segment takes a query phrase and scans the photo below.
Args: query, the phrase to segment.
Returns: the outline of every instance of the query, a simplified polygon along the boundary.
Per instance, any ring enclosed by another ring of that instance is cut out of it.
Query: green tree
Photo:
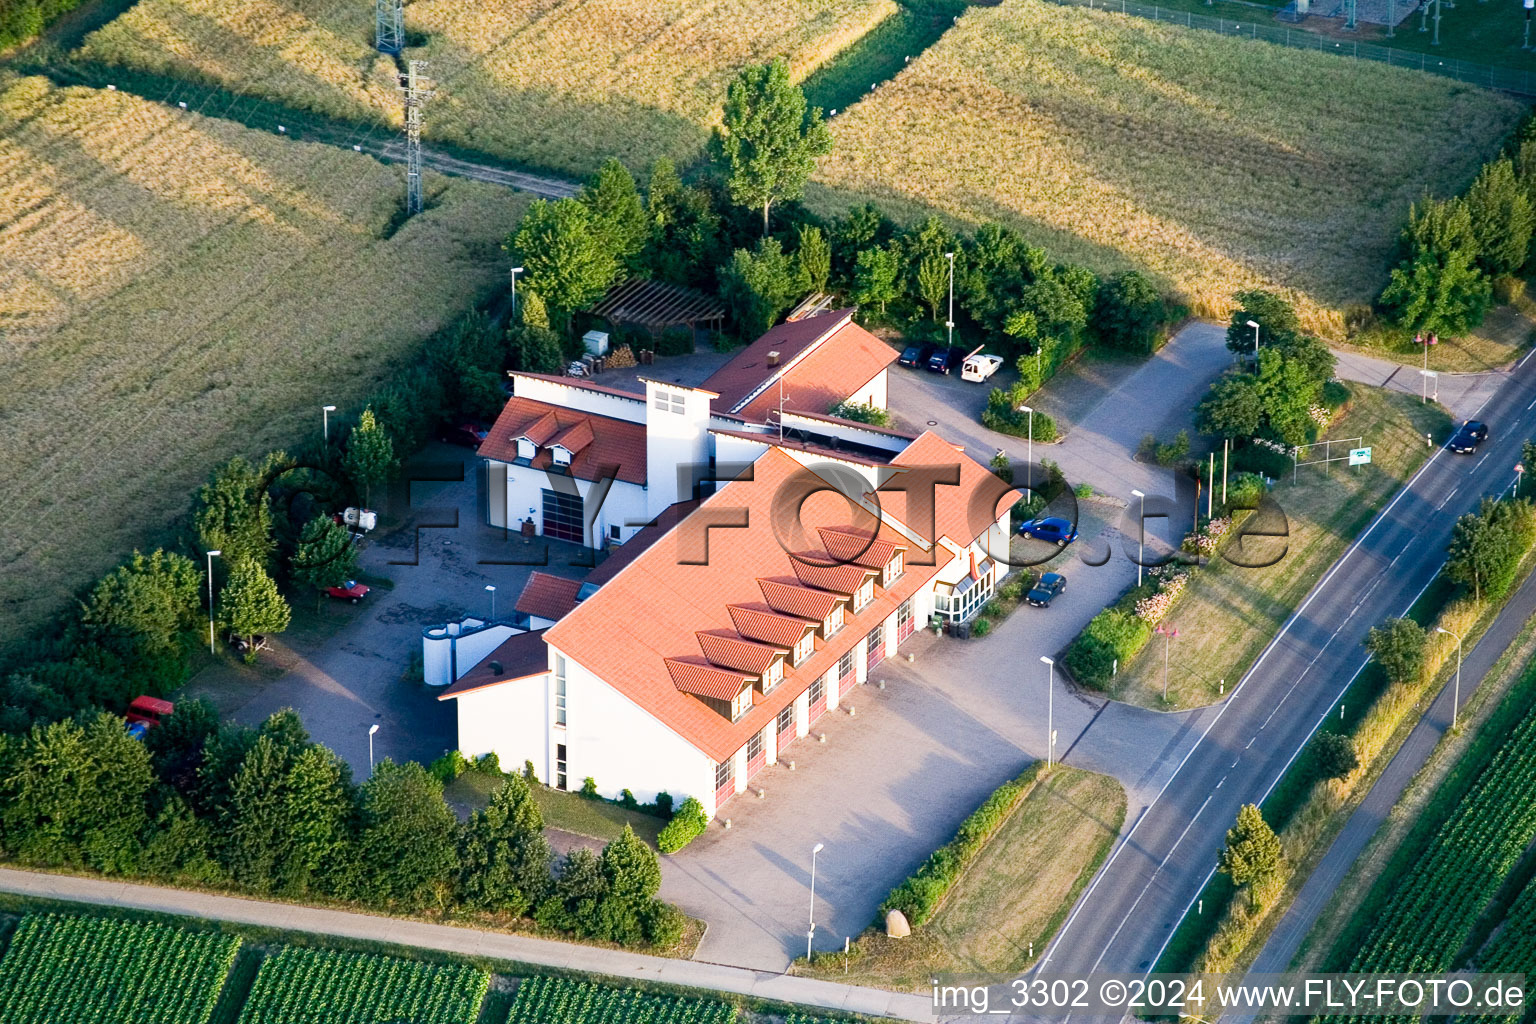
[[[736,250],[730,265],[722,271],[721,294],[736,323],[739,332],[746,338],[753,338],[765,332],[793,302],[795,279],[791,258],[784,254],[778,240],[770,237],[760,240],[756,251]]]
[[[1393,618],[1384,621],[1381,625],[1370,630],[1364,645],[1392,683],[1405,684],[1415,681],[1423,670],[1427,635],[1422,626],[1409,618]]]
[[[898,280],[900,269],[895,252],[887,247],[875,247],[860,252],[856,260],[852,298],[861,305],[878,305],[883,314],[889,302],[899,297]]]
[[[236,456],[214,471],[194,498],[193,521],[201,551],[219,550],[228,565],[246,559],[255,560],[265,568],[270,568],[274,542],[272,534],[273,522],[266,485],[290,461],[284,453],[273,453],[260,465],[254,465],[241,456]]]
[[[1427,200],[1410,208],[1410,223],[1401,242],[1403,258],[1390,272],[1390,280],[1379,300],[1390,316],[1405,329],[1457,335],[1479,326],[1491,301],[1491,284],[1477,264],[1479,251],[1466,202]]]
[[[1315,426],[1310,410],[1320,397],[1321,383],[1311,376],[1310,368],[1300,361],[1288,358],[1276,350],[1261,350],[1256,378],[1256,386],[1263,413],[1270,432],[1278,439],[1289,445],[1304,444],[1311,436]]]
[[[1512,274],[1520,270],[1526,262],[1536,224],[1531,198],[1517,179],[1514,164],[1509,157],[1502,157],[1485,165],[1465,196],[1472,234],[1477,245],[1479,266],[1489,275]]]
[[[888,411],[872,404],[860,403],[846,400],[833,404],[828,411],[829,415],[844,419],[880,427],[888,427],[892,420]]]
[[[1279,839],[1265,820],[1256,804],[1246,804],[1239,810],[1235,825],[1226,833],[1226,844],[1219,857],[1219,869],[1230,877],[1235,885],[1240,887],[1257,885],[1271,879],[1280,866],[1282,853]]]
[[[788,65],[781,57],[765,65],[750,66],[742,70],[728,88],[718,139],[728,167],[727,187],[733,202],[762,210],[763,235],[768,236],[771,205],[777,201],[799,199],[818,158],[832,151],[832,138],[819,108],[808,109],[804,91],[791,81]]]
[[[1258,432],[1262,419],[1263,408],[1256,379],[1250,374],[1229,374],[1215,381],[1198,407],[1196,425],[1202,432],[1219,435],[1227,438],[1252,437]]]
[[[34,727],[24,739],[12,740],[0,754],[0,843],[10,855],[25,863],[47,866],[82,866],[111,875],[135,870],[141,841],[149,822],[146,799],[154,782],[148,749],[127,733],[120,718],[102,712],[85,722],[63,721]]]
[[[922,257],[918,262],[915,273],[915,283],[918,294],[923,303],[929,308],[931,319],[936,321],[941,307],[947,300],[949,279],[948,262],[944,257],[929,254]]]
[[[825,293],[829,282],[831,267],[831,251],[825,235],[819,227],[811,224],[801,224],[797,233],[796,267],[802,288],[811,293]]]
[[[318,594],[326,588],[340,585],[355,575],[357,568],[357,550],[348,530],[329,516],[319,515],[305,524],[290,563],[290,577],[296,586],[313,590]]]
[[[1314,742],[1314,765],[1317,777],[1326,780],[1346,777],[1359,766],[1359,758],[1352,741],[1347,736],[1337,733],[1328,732],[1319,734]]]
[[[1474,598],[1479,600],[1493,575],[1515,556],[1509,535],[1481,514],[1469,513],[1458,518],[1454,526],[1445,569],[1447,577],[1457,582],[1474,586]]]
[[[626,825],[620,836],[606,845],[600,857],[600,867],[607,884],[598,914],[598,936],[619,944],[634,945],[646,939],[645,915],[659,890],[661,875],[657,854],[636,836],[631,827]]]
[[[1112,348],[1139,353],[1153,353],[1167,337],[1167,327],[1171,314],[1167,300],[1161,291],[1148,276],[1139,271],[1131,270],[1119,273],[1107,279],[1099,291],[1094,326],[1102,343]]]
[[[219,614],[221,624],[232,634],[253,640],[246,654],[246,661],[254,661],[257,654],[253,638],[258,634],[280,633],[286,629],[291,619],[291,611],[269,575],[256,562],[244,561],[234,566],[221,596]]]
[[[576,847],[562,858],[552,894],[540,904],[535,915],[536,922],[543,927],[576,932],[583,935],[599,935],[603,929],[600,913],[608,892],[608,881],[598,854],[586,847]]]
[[[1232,313],[1226,335],[1226,348],[1238,354],[1253,354],[1255,342],[1254,329],[1248,326],[1248,320],[1259,324],[1259,343],[1261,348],[1283,346],[1302,331],[1299,320],[1292,304],[1276,293],[1263,290],[1249,290],[1236,293],[1234,297],[1238,306]]]
[[[546,304],[538,292],[525,287],[520,293],[517,313],[519,324],[524,327],[541,328],[547,330],[552,328]]]
[[[291,760],[283,784],[284,814],[290,824],[286,838],[287,856],[278,867],[277,878],[280,891],[287,893],[302,893],[322,885],[349,861],[343,854],[351,841],[350,822],[356,799],[349,767],[328,748],[312,743],[303,747]]]
[[[834,273],[842,280],[851,280],[858,255],[864,249],[886,244],[894,236],[895,226],[873,203],[866,203],[852,209],[833,224],[830,240]]]
[[[721,261],[720,218],[715,209],[713,197],[707,187],[683,185],[671,160],[662,157],[653,166],[647,190],[646,208],[649,235],[642,261],[655,278],[685,285],[713,285],[716,267]]]
[[[576,198],[555,201],[539,200],[530,205],[509,245],[525,268],[525,283],[568,322],[572,313],[589,305],[604,293],[619,273],[620,263],[605,234],[606,226],[597,222],[588,206]]]
[[[158,549],[148,555],[135,551],[131,558],[101,579],[84,602],[81,619],[87,638],[121,660],[126,676],[143,689],[158,693],[170,691],[184,678],[187,651],[200,633],[204,574],[191,559]]]
[[[554,374],[560,372],[565,363],[564,351],[558,335],[546,328],[524,325],[509,328],[508,337],[512,365],[516,369],[533,373]]]
[[[460,869],[458,891],[463,902],[472,908],[524,915],[540,902],[551,887],[551,851],[543,833],[542,816],[526,781],[517,776],[508,776],[483,810],[475,812],[460,829],[458,843]]]
[[[618,264],[632,272],[637,269],[636,260],[645,244],[649,231],[648,220],[633,176],[619,160],[610,157],[581,191],[579,198],[591,212],[594,228]]]
[[[353,485],[362,490],[365,505],[371,502],[371,487],[389,480],[398,466],[393,443],[388,434],[378,423],[372,407],[364,408],[358,424],[349,433],[341,466]]]
[[[374,900],[408,909],[445,905],[451,893],[452,881],[458,874],[456,842],[457,820],[442,798],[442,784],[417,763],[396,764],[385,759],[361,787],[360,810],[361,827],[358,842],[359,862]]]

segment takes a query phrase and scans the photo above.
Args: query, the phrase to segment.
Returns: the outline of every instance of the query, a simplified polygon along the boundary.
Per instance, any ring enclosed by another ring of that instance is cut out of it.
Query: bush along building
[[[513,526],[518,510],[541,535],[614,550],[580,581],[534,572],[508,621],[454,623],[424,633],[424,674],[457,708],[459,748],[469,757],[495,752],[505,766],[531,762],[542,782],[571,790],[591,776],[604,796],[696,798],[710,816],[842,700],[933,614],[961,620],[984,604],[1004,570],[1012,496],[989,470],[932,432],[916,437],[827,416],[825,408],[848,397],[881,406],[891,350],[836,313],[771,330],[698,389],[647,381],[645,399],[578,381],[519,374],[506,410],[481,449],[492,485],[491,522]],[[593,488],[606,485],[609,493],[592,509]],[[801,377],[794,370],[817,360],[824,364]]]

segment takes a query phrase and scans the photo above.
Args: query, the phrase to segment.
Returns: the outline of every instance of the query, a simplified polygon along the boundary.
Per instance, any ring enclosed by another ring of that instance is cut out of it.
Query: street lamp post
[[[1053,764],[1054,743],[1055,735],[1053,724],[1054,660],[1046,656],[1041,656],[1040,660],[1048,666],[1047,708],[1048,712],[1047,721],[1048,742],[1047,747],[1047,769],[1051,768]]]
[[[1247,326],[1253,329],[1255,337],[1255,359],[1257,360],[1259,348],[1259,342],[1260,324],[1256,321],[1251,319],[1245,322]]]
[[[510,269],[511,291],[511,302],[512,312],[515,314],[517,310],[517,302],[516,283],[517,275],[524,271],[525,267],[517,266]]]
[[[949,264],[949,288],[948,311],[946,326],[948,334],[948,345],[953,346],[953,329],[954,325],[953,316],[954,266],[955,252],[947,252],[945,256]]]
[[[1133,489],[1131,493],[1140,499],[1140,510],[1138,536],[1137,587],[1142,586],[1143,560],[1145,524],[1145,494],[1139,490]]]
[[[373,737],[379,731],[380,726],[376,723],[370,725],[368,733],[369,745],[369,774],[371,778],[374,767],[374,744]]]
[[[815,928],[814,915],[814,899],[816,868],[816,855],[824,849],[824,844],[819,842],[812,847],[812,856],[810,882],[810,901],[808,921],[807,944],[807,960],[810,960],[812,952],[811,946]]]
[[[1462,657],[1462,636],[1454,632],[1441,627],[1437,627],[1437,632],[1444,633],[1452,636],[1456,639],[1458,647],[1457,665],[1454,684],[1451,728],[1456,729],[1459,705],[1459,693]]]
[[[212,558],[221,555],[221,550],[210,550],[206,552],[207,558],[207,570],[209,601],[209,624],[210,654],[216,654],[215,639],[213,579],[212,572]]]
[[[1028,414],[1028,449],[1026,470],[1027,474],[1027,486],[1032,488],[1033,439],[1033,408],[1026,405],[1020,405],[1017,410]]]
[[[490,621],[495,621],[495,597],[497,588],[493,585],[486,585],[485,589],[490,595]]]
[[[336,405],[322,405],[323,423],[323,437],[324,441],[328,446],[328,417],[330,412],[336,411]]]

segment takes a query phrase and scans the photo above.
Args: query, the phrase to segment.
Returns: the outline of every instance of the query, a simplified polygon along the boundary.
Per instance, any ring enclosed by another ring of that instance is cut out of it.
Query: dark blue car
[[[1079,533],[1070,521],[1061,517],[1045,517],[1029,520],[1019,525],[1018,532],[1023,537],[1055,542],[1059,546],[1064,546],[1076,540]]]

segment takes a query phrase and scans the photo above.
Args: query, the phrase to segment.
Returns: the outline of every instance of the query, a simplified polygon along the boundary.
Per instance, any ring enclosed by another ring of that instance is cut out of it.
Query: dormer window
[[[839,601],[823,621],[823,637],[830,637],[843,627],[845,616],[845,605]]]
[[[752,688],[749,684],[741,689],[731,703],[731,718],[733,722],[738,720],[752,708]]]
[[[537,446],[529,438],[517,438],[517,457],[519,461],[525,462],[530,462],[537,455]]]
[[[765,694],[772,691],[783,679],[783,662],[781,658],[775,657],[763,673],[761,685]]]
[[[572,453],[567,449],[560,445],[556,445],[550,449],[554,466],[569,467],[572,457]]]
[[[887,587],[904,573],[903,555],[901,551],[896,551],[886,565],[883,572],[882,585]]]
[[[793,663],[798,666],[808,659],[814,652],[814,644],[815,636],[813,632],[807,631],[796,645],[793,652]]]
[[[873,600],[874,583],[873,579],[866,578],[860,587],[854,598],[854,610],[857,611],[861,610]]]

